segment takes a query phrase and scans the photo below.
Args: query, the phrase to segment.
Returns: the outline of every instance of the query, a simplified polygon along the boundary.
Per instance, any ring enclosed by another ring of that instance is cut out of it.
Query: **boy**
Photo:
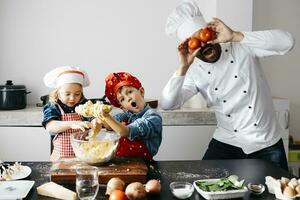
[[[117,156],[143,157],[148,160],[152,160],[153,156],[157,154],[162,138],[162,118],[157,112],[146,105],[144,98],[144,89],[137,78],[126,72],[110,73],[105,80],[106,85],[105,88],[105,94],[113,106],[121,108],[124,112],[118,114],[113,117],[108,113],[103,112],[100,114],[102,122],[107,129],[111,129],[118,133],[122,136],[119,141],[117,152]]]

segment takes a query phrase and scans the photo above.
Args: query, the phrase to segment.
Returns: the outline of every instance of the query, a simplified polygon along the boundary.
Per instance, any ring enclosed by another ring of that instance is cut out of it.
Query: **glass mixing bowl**
[[[98,135],[94,138],[92,138],[88,140],[84,139],[86,137],[80,137],[73,135],[71,135],[71,144],[76,157],[82,161],[83,161],[89,164],[102,164],[111,160],[115,155],[119,140],[120,136],[120,135],[114,132],[102,129]]]

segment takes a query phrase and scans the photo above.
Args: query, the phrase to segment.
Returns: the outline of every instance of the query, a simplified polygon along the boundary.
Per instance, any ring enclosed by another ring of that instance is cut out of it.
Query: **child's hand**
[[[96,114],[95,112],[95,116],[101,123],[106,120],[104,119],[110,115],[109,113],[104,111],[103,109],[99,109],[97,112]]]
[[[90,132],[89,131],[89,136],[86,138],[88,139],[96,137],[96,136],[100,131],[102,128],[102,123],[100,119],[95,118],[95,120],[94,118],[91,122],[92,126]]]
[[[91,129],[96,133],[97,133],[101,130],[102,126],[102,121],[100,119],[96,118],[92,120],[91,122],[92,126]]]
[[[83,131],[85,131],[85,129],[93,128],[92,127],[92,123],[87,121],[74,121],[73,123],[72,121],[71,128],[74,129],[79,129]]]
[[[93,128],[99,125],[102,125],[102,123],[101,119],[97,118],[95,118],[91,121],[92,127]]]

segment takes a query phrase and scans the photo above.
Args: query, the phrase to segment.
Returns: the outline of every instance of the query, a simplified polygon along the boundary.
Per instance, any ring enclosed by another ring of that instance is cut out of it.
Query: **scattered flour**
[[[215,168],[212,168],[208,169],[199,169],[198,173],[186,172],[181,171],[179,172],[172,172],[163,170],[159,172],[164,176],[166,176],[170,178],[171,180],[175,181],[184,180],[195,180],[204,179],[217,178],[221,178],[226,177],[230,175],[229,171],[227,169]]]

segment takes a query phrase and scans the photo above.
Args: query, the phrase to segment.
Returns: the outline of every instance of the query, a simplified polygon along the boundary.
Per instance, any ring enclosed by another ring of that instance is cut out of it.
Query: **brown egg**
[[[294,197],[296,194],[295,190],[288,186],[286,187],[285,188],[283,192],[283,195],[287,197]]]
[[[280,180],[279,180],[281,188],[282,193],[283,192],[285,188],[286,187],[288,186],[284,183],[286,182],[284,182]]]
[[[290,180],[291,179],[289,179],[285,177],[281,177],[281,183],[282,181],[285,185],[289,185],[288,184]]]
[[[289,186],[294,189],[296,189],[294,188],[298,185],[298,181],[294,178],[290,180],[288,184],[288,186]]]
[[[295,189],[296,193],[299,194],[300,194],[300,185],[297,185]]]

